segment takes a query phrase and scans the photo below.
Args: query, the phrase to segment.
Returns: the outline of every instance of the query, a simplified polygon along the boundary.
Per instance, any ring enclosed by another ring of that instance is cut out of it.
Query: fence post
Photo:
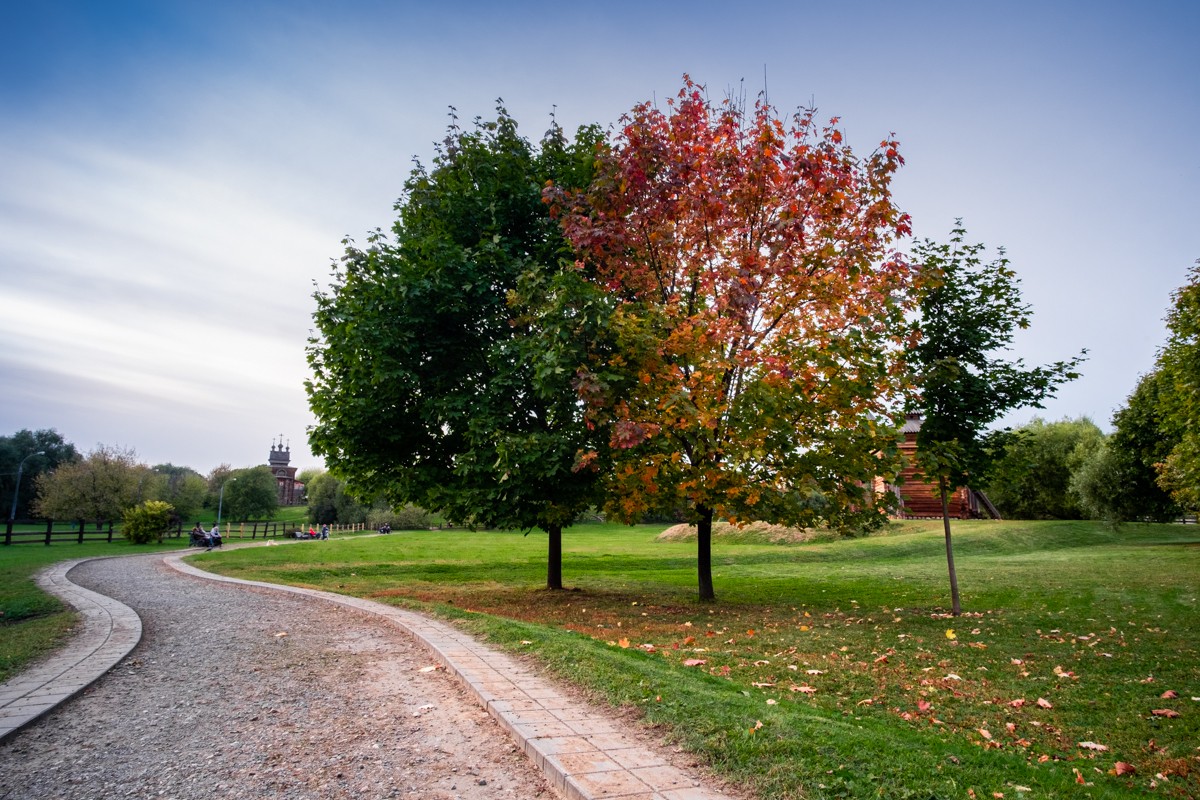
[[[78,545],[84,543],[84,531],[82,527],[81,527],[78,533],[77,540]]]
[[[114,523],[110,520],[108,524],[107,537],[107,542],[110,543],[114,540],[113,539]]]
[[[12,530],[14,522],[14,519],[9,519],[6,524],[6,530],[4,543],[7,547],[7,545],[11,545],[12,541]]]

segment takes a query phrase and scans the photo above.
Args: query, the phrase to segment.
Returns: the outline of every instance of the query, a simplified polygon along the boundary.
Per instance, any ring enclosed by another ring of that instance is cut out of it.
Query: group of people
[[[203,544],[209,550],[222,547],[222,538],[220,532],[219,525],[215,523],[210,531],[206,531],[197,523],[191,531],[191,542],[194,544]]]
[[[322,539],[323,540],[329,539],[329,525],[325,524],[321,527],[319,535],[314,527],[310,525],[306,538],[301,530],[298,530],[294,533],[296,538]]]

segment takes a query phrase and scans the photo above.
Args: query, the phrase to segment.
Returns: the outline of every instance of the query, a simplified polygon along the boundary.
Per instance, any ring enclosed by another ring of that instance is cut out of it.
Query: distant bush
[[[434,516],[422,508],[412,504],[408,504],[398,509],[380,509],[372,510],[368,515],[367,522],[369,527],[377,529],[386,523],[394,530],[427,530],[437,524]]]
[[[123,518],[123,535],[134,544],[144,544],[162,541],[163,535],[170,527],[174,513],[173,507],[164,501],[148,500],[125,511]]]

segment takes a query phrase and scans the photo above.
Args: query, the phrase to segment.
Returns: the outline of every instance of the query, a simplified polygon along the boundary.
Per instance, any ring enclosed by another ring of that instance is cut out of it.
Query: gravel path
[[[143,640],[127,659],[82,694],[0,745],[0,800],[68,798],[174,798],[180,800],[220,798],[421,798],[425,800],[551,800],[560,797],[485,711],[468,700],[463,690],[440,670],[421,671],[435,662],[402,634],[366,617],[316,601],[180,576],[161,563],[161,555],[87,562],[71,571],[71,581],[129,604],[143,620]]]

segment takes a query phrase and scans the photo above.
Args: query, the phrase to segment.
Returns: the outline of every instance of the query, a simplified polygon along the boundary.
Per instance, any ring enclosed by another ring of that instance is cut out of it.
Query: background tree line
[[[151,500],[169,504],[177,520],[192,520],[201,512],[221,509],[223,518],[234,520],[269,519],[278,507],[276,480],[266,465],[237,469],[222,464],[205,476],[191,468],[168,463],[151,466],[138,460],[135,450],[101,444],[84,454],[53,429],[35,431],[24,430],[0,438],[0,491],[6,500],[6,511],[16,519],[39,518],[70,520],[120,520],[132,508]],[[15,485],[19,466],[21,474],[20,486]],[[15,514],[11,504],[16,497]]]

